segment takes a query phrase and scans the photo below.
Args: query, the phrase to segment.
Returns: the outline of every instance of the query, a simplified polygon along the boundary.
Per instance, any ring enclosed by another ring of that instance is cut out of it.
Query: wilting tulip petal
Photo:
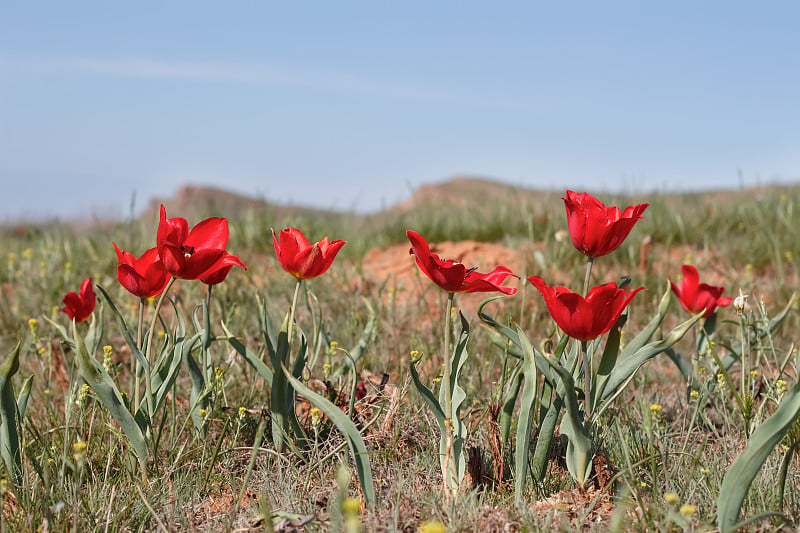
[[[437,254],[431,252],[427,241],[416,232],[408,229],[407,234],[412,246],[409,253],[414,255],[417,264],[424,274],[436,284],[444,290],[451,293],[491,292],[496,291],[509,295],[514,294],[516,289],[499,285],[509,276],[517,277],[507,267],[499,266],[489,273],[481,273],[473,269],[467,269],[463,264],[450,260],[441,260]]]
[[[683,276],[680,286],[670,280],[671,287],[673,291],[677,296],[683,308],[691,314],[696,314],[705,309],[704,318],[707,318],[714,313],[717,307],[724,307],[730,305],[732,300],[728,297],[722,297],[725,288],[721,286],[714,286],[703,283],[699,283],[699,275],[697,269],[691,265],[683,265],[681,269]]]
[[[77,322],[84,322],[92,313],[96,304],[96,296],[93,290],[91,278],[87,278],[82,283],[80,293],[71,292],[65,295],[62,303],[66,306],[60,310],[65,313]]]

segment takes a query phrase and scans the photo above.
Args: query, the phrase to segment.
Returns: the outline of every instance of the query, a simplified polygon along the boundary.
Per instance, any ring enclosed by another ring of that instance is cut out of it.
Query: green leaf
[[[0,454],[7,469],[12,477],[15,484],[20,487],[22,480],[22,472],[19,433],[20,418],[18,411],[18,405],[14,393],[12,379],[19,369],[19,360],[20,344],[19,341],[11,353],[0,366]]]
[[[355,464],[359,480],[368,507],[375,508],[376,498],[368,452],[362,437],[356,426],[345,413],[340,410],[337,406],[325,398],[308,389],[301,381],[291,375],[285,365],[282,368],[282,373],[297,393],[303,397],[320,410],[337,428],[346,438],[352,456]]]
[[[613,369],[607,376],[599,376],[595,383],[596,393],[595,397],[599,399],[595,404],[596,408],[593,414],[595,418],[599,416],[625,388],[637,371],[644,363],[665,351],[679,341],[696,322],[702,318],[703,312],[700,312],[670,331],[663,339],[649,343],[633,351],[631,345],[626,345],[619,356]]]
[[[364,298],[364,303],[367,308],[369,318],[356,346],[350,352],[350,358],[344,358],[344,366],[339,366],[332,374],[333,377],[337,377],[350,369],[353,363],[357,363],[363,355],[367,346],[371,340],[374,332],[377,321],[377,316],[371,304]]]
[[[520,400],[519,420],[515,448],[515,502],[521,503],[526,482],[531,443],[531,436],[536,408],[537,376],[534,350],[527,337],[517,325],[516,329],[524,356],[523,363],[523,369],[524,383]]]
[[[121,396],[114,382],[102,366],[97,364],[89,354],[82,338],[78,334],[76,324],[73,320],[73,337],[72,342],[76,348],[76,358],[81,376],[91,389],[100,402],[119,425],[142,465],[146,464],[149,460],[149,453],[144,436],[137,422],[121,400]]]
[[[135,338],[131,331],[129,330],[123,317],[115,305],[113,301],[101,285],[97,285],[97,288],[109,306],[117,321],[120,330],[133,355],[135,356],[142,368],[146,370],[150,368],[147,360],[136,343]],[[66,332],[61,336],[66,338]]]
[[[582,424],[575,391],[575,384],[572,374],[565,368],[558,363],[547,358],[547,362],[558,374],[562,381],[564,388],[566,412],[560,428],[562,433],[568,437],[566,459],[568,470],[581,487],[584,486],[590,475],[592,466],[592,445],[590,435],[586,428]]]
[[[752,433],[747,447],[735,460],[725,475],[719,492],[717,522],[722,533],[735,530],[738,516],[745,498],[753,481],[768,457],[795,423],[800,415],[800,382],[786,393],[775,412]]]
[[[272,370],[263,362],[262,358],[251,351],[237,338],[232,334],[224,323],[222,323],[222,328],[230,345],[248,362],[272,389],[273,375]]]

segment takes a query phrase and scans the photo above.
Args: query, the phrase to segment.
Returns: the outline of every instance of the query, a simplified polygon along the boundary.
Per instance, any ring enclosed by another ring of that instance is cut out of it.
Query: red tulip
[[[138,298],[151,298],[161,294],[170,280],[170,275],[166,270],[158,254],[158,248],[152,248],[143,253],[138,259],[132,254],[126,251],[121,251],[114,242],[119,263],[117,272],[119,283]]]
[[[280,229],[279,237],[272,229],[274,247],[279,263],[284,270],[298,279],[307,279],[319,276],[328,270],[338,252],[346,242],[342,240],[329,241],[327,236],[312,246],[300,230],[293,228]]]
[[[593,287],[585,298],[564,287],[549,287],[539,276],[531,276],[527,278],[541,293],[551,316],[562,330],[570,337],[583,341],[593,340],[610,330],[633,298],[643,287],[626,293],[627,289],[620,289],[613,282]]]
[[[96,301],[96,296],[93,290],[91,277],[82,281],[80,294],[73,292],[66,294],[63,299],[63,304],[66,306],[60,310],[65,313],[77,322],[83,322],[91,315],[95,307]]]
[[[618,207],[607,207],[597,199],[588,193],[577,193],[568,190],[564,199],[568,220],[568,227],[573,245],[583,254],[589,257],[598,257],[609,253],[619,247],[628,235],[637,221],[643,218],[642,214],[649,204],[641,204],[626,207],[622,213]]]
[[[246,265],[237,257],[225,251],[228,240],[228,221],[224,218],[214,217],[203,220],[190,230],[185,218],[167,218],[164,206],[162,204],[157,237],[158,254],[166,270],[177,278],[190,280],[207,278],[219,270],[229,266],[239,266],[246,269]]]
[[[699,283],[699,277],[697,269],[691,265],[683,265],[681,268],[683,276],[680,287],[670,280],[673,292],[677,295],[683,308],[691,314],[696,314],[705,308],[704,318],[708,317],[715,312],[716,307],[724,307],[729,305],[732,300],[728,297],[720,297],[724,291],[724,287],[720,286],[713,286],[703,283]]]
[[[414,255],[418,266],[433,282],[449,293],[466,293],[498,291],[508,295],[516,293],[516,288],[504,287],[500,285],[508,276],[516,276],[507,267],[499,266],[489,273],[479,273],[475,268],[467,269],[463,264],[450,260],[441,260],[437,254],[431,252],[427,241],[415,231],[407,230],[407,235],[412,245],[409,253]]]

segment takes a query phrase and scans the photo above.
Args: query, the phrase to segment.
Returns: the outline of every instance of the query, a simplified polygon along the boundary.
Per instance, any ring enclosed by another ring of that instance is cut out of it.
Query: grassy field
[[[570,242],[561,193],[530,191],[479,180],[456,180],[420,190],[408,203],[370,216],[259,205],[244,210],[222,200],[193,205],[165,202],[170,217],[187,217],[191,226],[206,216],[227,216],[231,228],[227,250],[247,263],[214,288],[206,315],[202,309],[207,287],[198,281],[177,281],[154,332],[155,355],[175,356],[175,376],[145,434],[150,460],[139,462],[125,428],[102,400],[103,390],[80,371],[79,354],[57,329],[73,334],[60,300],[89,276],[106,291],[131,331],[151,325],[152,303],[140,321],[138,300],[119,285],[113,242],[137,255],[154,246],[158,217],[86,229],[59,223],[5,228],[0,259],[0,359],[12,353],[19,342],[19,369],[0,392],[3,410],[0,444],[14,438],[7,419],[29,376],[33,377],[24,415],[18,423],[19,471],[2,464],[0,529],[11,531],[319,531],[336,530],[399,531],[505,531],[572,530],[697,531],[716,530],[719,495],[725,474],[756,431],[796,389],[800,313],[791,296],[800,288],[800,187],[633,197],[598,195],[607,205],[651,204],[622,247],[595,262],[593,285],[631,277],[631,286],[647,288],[632,301],[622,333],[623,346],[654,317],[670,280],[679,281],[682,263],[696,265],[702,281],[725,287],[725,296],[749,295],[750,309],[740,316],[732,306],[718,309],[713,341],[699,354],[700,322],[673,347],[696,372],[694,389],[665,352],[645,364],[591,427],[594,477],[580,488],[565,468],[566,436],[556,433],[545,475],[534,482],[516,462],[517,410],[506,439],[499,414],[518,363],[472,312],[467,361],[460,375],[469,472],[455,498],[443,492],[437,421],[408,376],[413,351],[424,356],[417,366],[422,380],[436,392],[444,363],[442,333],[444,293],[422,275],[401,281],[382,274],[363,257],[371,250],[402,245],[394,261],[414,265],[404,230],[414,229],[432,243],[467,240],[499,244],[519,255],[519,276],[535,275],[580,292],[586,263]],[[264,377],[230,342],[228,332],[271,370],[264,316],[277,331],[291,304],[295,282],[276,261],[270,228],[299,227],[313,242],[325,236],[348,241],[328,272],[306,282],[297,308],[296,329],[308,338],[310,359],[303,375],[306,386],[332,401],[353,424],[367,449],[376,503],[367,506],[347,440],[328,414],[320,415],[302,398],[295,409],[305,440],[295,435],[280,452],[270,431],[272,392]],[[793,423],[754,477],[738,520],[756,517],[746,528],[756,531],[793,530],[800,521],[800,471],[795,448],[800,442],[800,427]],[[108,301],[99,296],[94,325],[76,324],[77,335],[87,339],[95,369],[103,368],[129,410],[144,379]],[[485,308],[501,324],[519,324],[537,351],[552,350],[561,336],[536,289],[520,281],[518,294]],[[181,350],[206,363],[201,423],[192,378]],[[657,339],[690,317],[674,300],[653,339]],[[713,363],[735,353],[725,380]],[[515,494],[515,478],[522,471],[529,477],[522,494]],[[206,331],[206,350],[186,341]],[[347,354],[362,353],[355,378]],[[785,318],[767,335],[769,321],[785,309]],[[530,436],[535,445],[542,419],[536,415]],[[544,376],[537,375],[537,391],[544,391]],[[481,272],[497,266],[480,262]]]

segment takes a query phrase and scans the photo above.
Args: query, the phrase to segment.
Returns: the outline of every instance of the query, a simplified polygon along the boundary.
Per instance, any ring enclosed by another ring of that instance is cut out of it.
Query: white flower
[[[735,309],[738,314],[742,315],[746,312],[750,310],[748,302],[749,295],[744,294],[740,288],[739,291],[739,295],[734,300],[733,304]]]

